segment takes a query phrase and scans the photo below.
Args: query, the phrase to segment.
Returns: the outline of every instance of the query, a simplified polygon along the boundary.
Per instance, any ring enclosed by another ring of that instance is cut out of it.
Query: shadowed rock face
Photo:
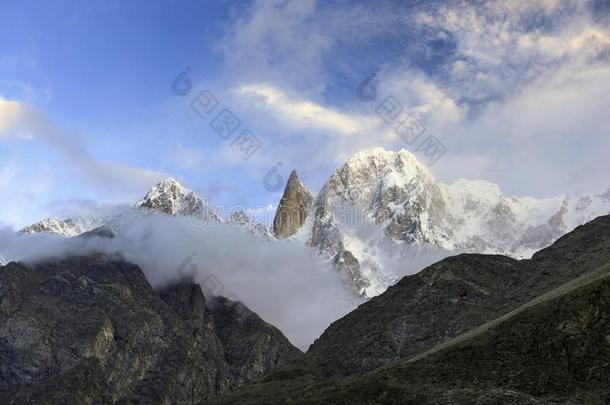
[[[109,227],[105,225],[98,227],[91,230],[78,235],[78,237],[85,238],[97,237],[104,238],[112,239],[116,236],[113,230]]]
[[[287,359],[293,359],[300,356],[300,351],[291,345],[287,339],[279,330],[263,321],[257,314],[251,311],[243,304],[229,300],[223,297],[216,297],[211,303],[212,313],[217,335],[224,349],[225,359],[229,367],[230,378],[233,384],[237,386],[253,381],[267,371],[275,369],[285,364]]]
[[[232,313],[222,310],[222,317],[227,319],[220,327],[216,327],[214,309],[222,307],[208,305],[199,285],[186,282],[158,291],[153,290],[138,267],[123,261],[101,256],[72,258],[30,266],[14,262],[0,268],[0,403],[107,403],[120,402],[153,403],[197,403],[254,380],[274,367],[282,365],[300,354],[277,329],[264,322],[241,304],[226,302],[225,307],[237,306],[257,320],[244,332],[239,320],[231,320]],[[236,365],[235,356],[226,351],[223,340],[226,335],[232,335],[232,345],[240,345],[243,360]]]
[[[294,403],[466,404],[575,403],[605,404],[610,402],[610,261],[610,215],[596,219],[559,239],[554,245],[535,254],[531,260],[516,260],[502,256],[460,255],[438,262],[416,275],[406,277],[383,293],[332,324],[301,359],[272,373],[262,381],[221,397],[217,403],[285,403],[288,399]]]
[[[283,196],[278,206],[273,224],[274,235],[278,238],[286,238],[291,236],[298,231],[305,221],[310,206],[313,198],[311,194],[305,186],[301,183],[295,170],[294,169],[291,173],[285,188]]]

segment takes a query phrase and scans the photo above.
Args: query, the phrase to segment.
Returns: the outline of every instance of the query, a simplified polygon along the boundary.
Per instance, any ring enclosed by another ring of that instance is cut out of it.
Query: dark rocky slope
[[[280,372],[262,384],[251,386],[242,391],[222,397],[219,404],[267,404],[282,403],[315,404],[489,404],[610,404],[610,278],[610,266],[606,265],[590,276],[581,277],[537,298],[508,314],[410,359],[397,361],[360,376],[333,378],[320,382],[310,380],[303,376],[284,380]]]
[[[498,317],[541,294],[600,266],[610,261],[610,215],[597,219],[558,240],[554,245],[536,254],[532,260],[517,261],[503,256],[473,255],[461,255],[448,258],[429,267],[415,275],[406,277],[382,295],[362,305],[356,310],[331,325],[308,351],[308,356],[313,357],[321,367],[325,374],[350,374],[367,371],[397,358],[407,358],[444,340],[465,332],[485,322]]]
[[[14,262],[0,268],[0,403],[194,403],[205,400],[259,378],[262,374],[301,355],[278,330],[267,324],[243,305],[224,300],[220,305],[208,305],[199,285],[186,282],[169,287],[159,292],[153,290],[138,267],[120,260],[101,256],[77,257],[30,266]],[[226,344],[226,335],[231,335],[231,344]],[[243,349],[238,353],[232,348],[236,345]],[[216,326],[216,319],[224,320]]]
[[[265,373],[286,364],[287,360],[299,357],[300,352],[293,347],[278,329],[265,322],[256,314],[251,311],[242,303],[231,301],[223,297],[216,297],[211,303],[212,313],[217,335],[224,349],[224,356],[229,368],[230,379],[234,385],[242,385],[253,381]]]
[[[604,216],[578,228],[529,260],[517,261],[502,256],[462,255],[446,259],[413,276],[406,277],[382,295],[371,300],[330,326],[303,358],[269,375],[264,382],[245,387],[233,394],[222,397],[219,403],[325,403],[552,403],[582,403],[608,403],[610,392],[609,354],[610,332],[608,264],[610,260],[610,216]]]

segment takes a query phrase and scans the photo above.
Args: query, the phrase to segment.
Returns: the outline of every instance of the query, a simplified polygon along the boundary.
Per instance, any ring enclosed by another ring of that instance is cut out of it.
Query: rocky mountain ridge
[[[7,404],[46,403],[196,403],[255,380],[265,373],[299,356],[301,352],[289,343],[280,331],[265,322],[242,304],[222,298],[204,297],[200,286],[186,280],[154,291],[139,268],[118,258],[93,255],[85,257],[74,257],[30,265],[12,262],[0,269],[0,402]]]
[[[228,218],[227,223],[231,225],[244,230],[269,242],[275,239],[275,237],[268,227],[260,223],[254,221],[247,213],[242,210],[239,210],[232,213]]]
[[[101,216],[70,218],[63,220],[52,218],[44,219],[19,231],[23,234],[47,233],[65,237],[74,237],[93,230],[102,226],[109,228],[115,234],[121,233],[127,229],[139,218],[154,214],[162,214],[177,217],[187,217],[195,225],[201,225],[206,223],[221,224],[229,224],[270,241],[274,239],[273,235],[265,225],[254,222],[243,210],[234,212],[225,221],[215,209],[193,191],[183,186],[176,179],[168,178],[153,186],[146,194],[131,207],[117,214],[110,216]]]
[[[103,225],[107,219],[103,217],[97,217],[95,216],[91,217],[70,218],[63,220],[54,217],[46,218],[36,223],[21,229],[19,232],[23,234],[46,233],[67,237],[74,237]]]

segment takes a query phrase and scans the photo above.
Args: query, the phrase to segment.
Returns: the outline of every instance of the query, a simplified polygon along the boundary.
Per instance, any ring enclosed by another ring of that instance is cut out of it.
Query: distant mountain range
[[[105,224],[108,218],[102,217],[95,217],[84,217],[70,218],[63,220],[55,218],[46,218],[36,223],[26,227],[19,231],[23,234],[46,233],[69,237],[74,237]]]
[[[367,298],[378,295],[404,275],[397,264],[409,260],[430,264],[440,254],[446,255],[460,252],[502,254],[517,258],[528,258],[536,251],[551,244],[564,234],[598,216],[610,213],[610,189],[603,194],[574,197],[563,196],[547,199],[504,196],[497,185],[483,181],[459,180],[449,185],[438,182],[425,166],[406,150],[395,152],[375,148],[355,154],[329,178],[315,197],[300,181],[295,170],[291,173],[277,210],[272,229],[255,222],[244,212],[232,213],[229,218],[223,218],[200,197],[171,178],[156,185],[130,209],[111,217],[98,216],[63,220],[49,218],[20,230],[25,234],[44,232],[69,237],[75,236],[104,225],[116,233],[120,232],[136,218],[154,213],[189,217],[198,222],[216,221],[236,226],[272,242],[276,239],[289,239],[315,248],[342,274],[357,294]],[[428,263],[425,255],[432,255]]]
[[[109,216],[95,216],[71,218],[63,220],[55,218],[46,218],[19,231],[23,234],[30,234],[42,232],[67,237],[76,236],[102,226],[106,226],[114,232],[118,233],[129,227],[134,220],[154,213],[175,216],[189,216],[196,220],[221,222],[219,216],[198,196],[193,191],[182,186],[179,182],[172,178],[168,178],[152,187],[143,198],[139,200],[130,208],[117,214]]]
[[[449,185],[438,182],[423,164],[409,151],[388,152],[380,147],[355,154],[328,179],[310,206],[301,227],[291,237],[316,248],[345,273],[356,290],[367,297],[375,296],[397,281],[401,275],[395,270],[398,259],[415,259],[424,254],[440,250],[453,254],[458,252],[501,254],[517,258],[526,258],[576,227],[598,216],[610,213],[610,189],[603,194],[574,197],[563,196],[547,199],[504,196],[497,185],[483,181],[459,180]],[[299,212],[309,197],[303,191],[301,199],[283,203]]]

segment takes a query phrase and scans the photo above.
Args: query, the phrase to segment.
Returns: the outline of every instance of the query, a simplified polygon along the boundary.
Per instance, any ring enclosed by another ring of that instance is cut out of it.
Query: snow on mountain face
[[[174,178],[168,178],[151,188],[145,196],[134,205],[137,209],[143,209],[174,216],[181,215],[194,215],[203,210],[204,204],[202,200],[192,191],[182,186]]]
[[[409,151],[389,152],[380,147],[355,154],[330,177],[314,201],[295,174],[287,187],[285,208],[289,215],[295,206],[298,217],[297,226],[282,227],[281,237],[297,232],[288,239],[317,248],[343,274],[356,291],[367,297],[378,295],[405,274],[412,273],[445,255],[461,252],[498,253],[520,258],[529,256],[579,225],[610,211],[610,189],[604,194],[577,198],[563,197],[548,199],[505,197],[497,185],[482,181],[459,180],[450,185],[437,182],[432,174]],[[276,240],[268,228],[251,220],[244,212],[236,212],[224,221],[195,193],[170,178],[156,185],[131,208],[109,219],[104,217],[76,218],[64,220],[49,218],[21,230],[25,235],[42,231],[71,238],[104,225],[118,235],[138,218],[156,213],[178,216],[189,216],[195,223],[216,222],[238,227],[269,241]],[[300,210],[309,207],[304,219]]]
[[[549,199],[520,198],[504,196],[497,185],[483,181],[459,180],[450,185],[438,183],[430,172],[409,151],[389,152],[380,147],[355,154],[330,177],[315,200],[304,225],[293,238],[315,247],[332,261],[359,293],[365,296],[373,296],[382,292],[404,274],[408,261],[415,263],[427,254],[434,254],[434,261],[438,252],[467,252],[504,254],[519,258],[528,257],[575,227],[610,211],[610,193],[576,198],[561,197]],[[420,268],[407,269],[412,273]]]
[[[137,219],[154,214],[162,214],[174,216],[188,216],[194,225],[198,225],[210,222],[215,223],[226,223],[244,229],[248,232],[261,237],[269,241],[274,239],[267,227],[253,221],[242,212],[235,212],[227,221],[223,221],[214,209],[192,191],[184,187],[173,178],[169,178],[152,187],[143,198],[136,202],[134,206],[109,218],[103,217],[87,217],[62,220],[52,218],[46,219],[23,229],[19,232],[26,234],[45,232],[67,237],[77,236],[105,225],[112,234],[120,234],[131,226]]]
[[[65,220],[61,220],[56,218],[46,218],[36,223],[26,227],[19,231],[22,234],[47,233],[67,237],[72,237],[91,230],[102,225],[105,221],[104,217],[94,217],[88,217],[70,218]]]
[[[443,246],[450,236],[450,225],[441,214],[444,210],[444,201],[440,187],[436,183],[432,174],[409,152],[391,153],[379,147],[351,156],[345,164],[330,177],[315,200],[305,225],[295,238],[305,240],[331,259],[336,266],[349,274],[348,279],[361,295],[372,296],[380,293],[397,279],[396,272],[383,264],[384,259],[395,255],[412,257],[404,251],[414,246],[424,249],[424,245]],[[399,252],[394,246],[400,246]]]
[[[183,186],[173,178],[169,178],[162,181],[151,188],[143,198],[136,202],[132,208],[126,210],[113,218],[106,224],[114,233],[119,234],[131,226],[138,219],[153,214],[163,214],[173,216],[186,216],[190,218],[194,224],[201,224],[209,222],[222,223],[221,219],[211,207],[191,190]]]
[[[249,233],[262,238],[267,241],[271,241],[275,240],[275,238],[267,226],[256,222],[251,219],[244,211],[240,210],[235,212],[229,216],[227,223],[231,225],[244,230]]]

